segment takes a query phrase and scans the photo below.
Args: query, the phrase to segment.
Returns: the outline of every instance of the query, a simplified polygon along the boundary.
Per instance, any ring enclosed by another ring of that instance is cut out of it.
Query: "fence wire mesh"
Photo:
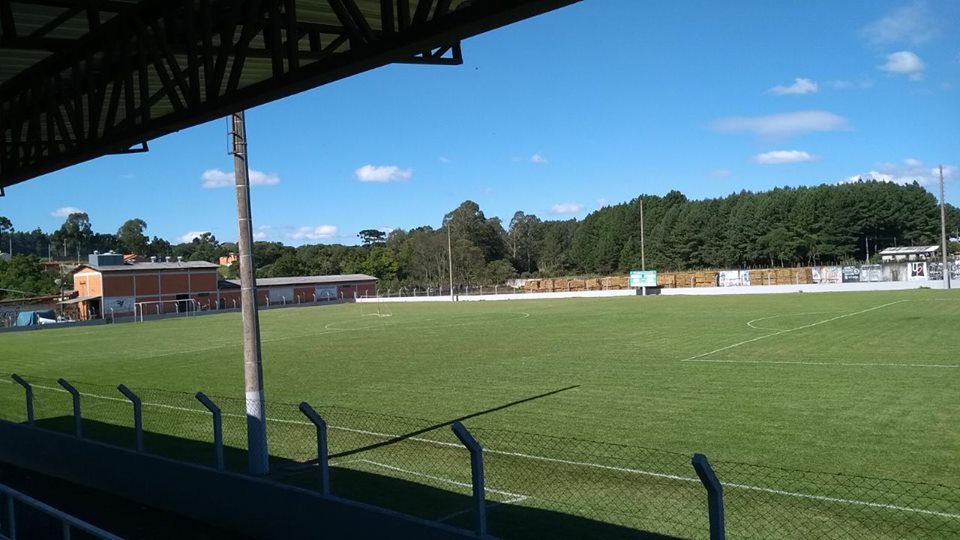
[[[706,494],[692,467],[689,454],[496,429],[475,428],[467,427],[484,449],[485,489],[489,533],[506,538],[562,537],[636,538],[638,531],[679,538],[705,538],[709,535]],[[960,487],[773,468],[726,461],[711,461],[724,488],[726,528],[730,538],[933,538],[960,537]],[[332,494],[464,528],[472,526],[470,453],[451,432],[449,423],[312,404],[327,424],[331,490]],[[192,394],[131,386],[141,400],[145,452],[206,466],[216,465],[212,415]],[[296,404],[270,401],[266,405],[272,479],[310,489],[320,489],[316,429]],[[136,448],[133,405],[115,386],[71,381],[80,393],[83,437],[127,448]],[[70,434],[75,430],[71,395],[52,377],[25,377],[33,389],[36,426]],[[210,395],[221,411],[225,464],[228,471],[247,471],[247,401]],[[0,374],[0,419],[19,423],[26,420],[24,389],[10,381],[10,374]]]
[[[732,538],[764,538],[779,537],[836,539],[857,538],[939,538],[960,537],[960,488],[887,479],[774,468],[723,461],[712,461],[713,467],[724,488],[727,531]]]
[[[507,535],[521,527],[530,527],[530,534],[553,526],[557,534],[568,535],[573,530],[585,533],[597,528],[596,517],[612,526],[603,528],[605,537],[629,536],[628,532],[637,530],[687,538],[701,538],[707,536],[706,501],[703,489],[690,464],[691,455],[583,440],[491,429],[472,429],[474,435],[484,448],[485,466],[488,485],[503,491],[506,503],[544,510],[535,521],[530,519],[530,514],[496,510],[490,512],[492,534]],[[557,518],[572,514],[582,519]]]

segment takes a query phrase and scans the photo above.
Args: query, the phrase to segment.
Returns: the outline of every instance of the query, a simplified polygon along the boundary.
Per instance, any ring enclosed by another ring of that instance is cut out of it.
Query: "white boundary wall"
[[[459,301],[494,301],[517,300],[533,300],[567,298],[593,298],[612,297],[635,296],[637,292],[631,289],[626,290],[588,291],[566,292],[522,293],[476,295],[461,295],[457,297]],[[398,297],[380,298],[379,302],[451,302],[449,295],[444,296]],[[365,303],[378,302],[377,298],[357,298],[357,303]]]
[[[663,295],[725,295],[748,294],[777,294],[786,293],[851,292],[907,290],[923,288],[940,289],[946,288],[942,281],[898,281],[894,282],[864,282],[825,284],[775,285],[761,285],[726,287],[690,288],[665,288],[659,292]]]
[[[912,282],[874,282],[852,283],[784,285],[762,285],[727,287],[681,288],[661,288],[659,295],[672,296],[725,295],[804,293],[833,292],[857,292],[907,290],[923,288],[938,289],[946,288],[942,281],[916,281]],[[602,298],[632,296],[639,296],[639,290],[628,289],[622,290],[500,294],[478,295],[461,295],[457,297],[458,301],[494,301],[517,300],[537,300],[571,298]],[[362,303],[388,302],[395,303],[426,302],[451,302],[450,296],[421,296],[419,297],[359,298],[355,302]]]

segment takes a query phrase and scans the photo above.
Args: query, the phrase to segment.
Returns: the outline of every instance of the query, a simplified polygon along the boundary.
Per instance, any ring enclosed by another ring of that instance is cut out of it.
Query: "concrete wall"
[[[916,282],[877,282],[793,285],[758,285],[733,287],[663,288],[647,290],[649,295],[657,294],[666,296],[681,295],[728,295],[761,294],[779,294],[805,292],[842,292],[906,290],[923,288],[940,289],[945,287],[942,281],[918,281]],[[460,295],[457,301],[494,301],[517,300],[536,300],[570,298],[593,298],[637,296],[640,291],[634,289],[622,290],[556,292],[534,293],[517,293],[493,295]],[[358,303],[383,302],[450,302],[450,296],[419,296],[415,297],[363,298],[357,299]]]
[[[568,298],[594,298],[636,296],[637,290],[630,289],[628,290],[588,291],[529,293],[521,293],[478,295],[461,295],[457,297],[458,301],[495,301],[518,300],[534,300]],[[418,296],[416,297],[400,297],[380,298],[379,302],[451,302],[450,296]],[[379,299],[373,298],[358,298],[357,303],[376,303]]]
[[[897,282],[877,282],[822,284],[790,285],[758,285],[735,287],[725,287],[686,289],[662,289],[659,293],[666,296],[677,295],[727,295],[750,294],[767,294],[835,292],[880,291],[906,290],[923,288],[940,289],[945,287],[942,281],[927,281],[909,282],[899,281]]]
[[[0,420],[0,461],[25,469],[32,470],[91,488],[105,491],[147,505],[183,515],[255,538],[378,538],[459,539],[474,537],[465,531],[372,506],[247,476],[179,462],[76,438],[68,435]]]

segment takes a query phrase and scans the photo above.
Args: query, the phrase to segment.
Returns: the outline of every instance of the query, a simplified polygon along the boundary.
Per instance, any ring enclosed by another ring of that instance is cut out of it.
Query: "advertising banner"
[[[646,271],[632,270],[629,275],[629,287],[657,287],[657,272],[654,270]]]
[[[815,283],[833,284],[842,283],[842,267],[829,267],[826,266],[822,267],[812,267],[812,278]]]
[[[865,282],[878,282],[882,281],[882,269],[881,265],[861,265],[860,281]]]
[[[859,282],[862,281],[861,276],[861,268],[854,266],[844,266],[842,269],[842,282],[845,283]]]
[[[316,301],[329,301],[338,299],[337,288],[336,286],[319,286],[315,288]]]
[[[112,307],[114,314],[130,312],[134,311],[135,297],[105,297],[103,300],[103,315],[109,315]]]
[[[742,270],[740,273],[740,279],[741,285],[746,286],[750,286],[751,282],[750,271],[746,270]]]
[[[926,262],[910,262],[908,265],[908,281],[924,281],[928,279],[928,270]]]
[[[718,286],[723,287],[740,286],[741,284],[740,270],[733,270],[731,271],[721,271],[718,276]]]

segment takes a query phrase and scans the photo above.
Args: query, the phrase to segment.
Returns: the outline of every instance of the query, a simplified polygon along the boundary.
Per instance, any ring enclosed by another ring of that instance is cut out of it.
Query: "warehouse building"
[[[261,306],[301,304],[342,300],[351,300],[358,297],[375,296],[377,278],[363,274],[261,278],[256,279],[257,293],[257,304]],[[240,280],[226,280],[220,282],[220,307],[228,309],[238,306],[240,302]]]
[[[149,315],[191,311],[197,309],[215,307],[218,296],[218,265],[207,262],[186,262],[181,259],[174,260],[168,257],[162,263],[154,258],[147,262],[124,262],[124,255],[111,253],[101,254],[95,253],[89,256],[88,263],[79,265],[74,275],[74,286],[77,296],[64,303],[77,304],[79,318],[83,320],[110,317],[134,316],[138,310],[143,310]]]

